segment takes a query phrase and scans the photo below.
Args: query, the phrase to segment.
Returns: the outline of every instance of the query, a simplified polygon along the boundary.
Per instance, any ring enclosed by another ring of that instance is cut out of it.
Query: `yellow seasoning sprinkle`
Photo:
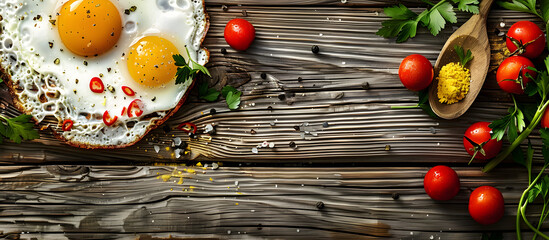
[[[234,204],[238,206],[239,204],[240,203],[236,203]]]
[[[210,177],[209,180],[212,181],[214,180]]]
[[[438,90],[437,94],[440,102],[450,104],[455,103],[461,100],[465,97],[469,90],[470,82],[470,71],[459,63],[452,62],[442,67],[437,78],[438,82]]]
[[[199,162],[195,165],[198,167],[202,167],[203,165],[202,166],[201,162]]]
[[[162,175],[161,177],[164,182],[167,182],[171,177],[171,175],[165,174],[166,175]]]

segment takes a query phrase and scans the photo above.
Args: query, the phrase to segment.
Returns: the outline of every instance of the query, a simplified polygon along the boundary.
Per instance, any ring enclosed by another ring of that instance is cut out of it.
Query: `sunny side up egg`
[[[58,123],[54,130],[55,134],[73,146],[89,148],[115,148],[128,146],[138,141],[150,130],[163,122],[180,107],[194,79],[189,79],[182,84],[175,84],[176,68],[172,55],[178,54],[204,65],[208,59],[208,51],[200,47],[209,25],[202,0],[62,0],[58,1],[30,0],[0,0],[0,65],[17,104],[22,111],[31,115],[38,121],[54,117]]]

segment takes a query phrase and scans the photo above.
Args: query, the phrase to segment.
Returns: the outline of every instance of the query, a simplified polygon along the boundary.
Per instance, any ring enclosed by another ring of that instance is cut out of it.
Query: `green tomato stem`
[[[525,130],[518,136],[516,140],[512,142],[510,146],[493,159],[487,164],[485,166],[482,171],[486,173],[490,171],[494,168],[512,153],[513,150],[517,147],[528,137],[535,127],[539,124],[541,120],[546,107],[548,106],[549,102],[542,101],[544,104],[540,106],[536,112],[533,119]]]

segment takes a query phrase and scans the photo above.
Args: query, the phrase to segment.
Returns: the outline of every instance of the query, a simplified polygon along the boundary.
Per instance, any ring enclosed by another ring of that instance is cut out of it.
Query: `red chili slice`
[[[105,111],[103,115],[103,123],[104,121],[105,125],[110,126],[112,125],[117,121],[118,117],[118,116],[111,117],[109,113],[107,112],[109,111]]]
[[[128,96],[133,96],[135,95],[135,91],[129,87],[125,86],[123,86],[121,87],[124,93]]]
[[[187,133],[191,133],[195,134],[197,130],[197,126],[196,125],[192,123],[186,122],[181,124],[177,127],[178,129]]]
[[[134,99],[130,104],[127,110],[128,116],[129,117],[133,117],[134,113],[136,117],[140,117],[143,113],[143,111],[142,109],[144,105],[143,102],[139,99]]]
[[[70,131],[74,123],[72,120],[68,119],[64,120],[64,121],[62,125],[62,130],[65,131]]]
[[[121,116],[124,116],[126,112],[126,107],[123,107],[121,114]]]
[[[95,78],[92,78],[89,85],[92,92],[98,93],[102,93],[103,92],[105,88],[103,83],[101,79],[97,77],[93,77]]]

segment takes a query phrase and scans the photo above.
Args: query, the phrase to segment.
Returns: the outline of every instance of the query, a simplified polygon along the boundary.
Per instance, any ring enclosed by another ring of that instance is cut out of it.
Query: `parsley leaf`
[[[401,4],[395,6],[384,8],[384,12],[390,19],[382,22],[382,28],[378,30],[377,35],[388,38],[397,37],[396,41],[400,43],[416,36],[418,26],[427,27],[433,36],[437,36],[445,26],[447,22],[456,23],[457,19],[452,2],[456,4],[458,10],[474,13],[479,13],[478,0],[442,0],[435,4],[429,3],[434,6],[430,9],[425,10],[418,15],[405,6]]]
[[[232,86],[228,85],[224,87],[223,88],[221,91],[221,95],[226,98],[227,98],[228,93],[231,92],[235,93],[240,92],[237,89]]]
[[[469,48],[465,54],[465,50],[460,46],[455,44],[454,49],[460,59],[460,64],[464,67],[465,67],[467,63],[473,59],[472,53]]]
[[[181,84],[185,82],[189,79],[193,79],[201,72],[211,77],[210,72],[203,66],[199,64],[193,60],[189,57],[188,63],[183,56],[179,54],[176,54],[172,56],[175,62],[175,65],[178,66],[176,76],[176,84]],[[190,56],[188,49],[186,47],[187,56]]]
[[[226,101],[229,108],[229,109],[233,110],[238,109],[239,106],[241,102],[241,99],[240,99],[242,92],[239,91],[235,92],[229,91],[227,94]]]
[[[229,109],[233,110],[238,109],[239,105],[241,101],[240,99],[242,92],[241,92],[232,86],[228,85],[222,89],[221,93],[226,99],[227,104],[229,108]]]
[[[0,133],[3,137],[8,138],[12,141],[16,143],[20,143],[24,140],[30,140],[39,138],[39,134],[37,130],[33,128],[34,124],[30,122],[32,116],[23,114],[19,116],[11,119],[3,116],[0,116],[3,121],[0,121]]]
[[[547,17],[549,17],[549,12],[548,14],[546,10],[549,8],[549,4],[545,1],[541,1],[540,5],[541,11],[542,9],[542,14],[539,13],[536,9],[536,0],[512,0],[512,2],[504,1],[497,1],[498,5],[509,10],[511,10],[529,13],[534,14],[547,21]]]
[[[433,36],[437,36],[440,31],[445,27],[446,20],[451,23],[457,23],[457,18],[455,13],[453,10],[453,6],[449,3],[445,2],[437,7],[433,7],[429,15],[429,19],[428,28]]]
[[[199,85],[198,87],[199,93],[199,99],[203,99],[207,101],[212,102],[217,100],[220,94],[215,88],[210,88],[209,89],[208,84],[206,81],[202,81]]]
[[[475,14],[477,14],[479,13],[479,9],[478,4],[480,3],[476,0],[452,0],[455,2],[453,3],[458,3],[458,5],[457,7],[460,11],[467,12]]]

